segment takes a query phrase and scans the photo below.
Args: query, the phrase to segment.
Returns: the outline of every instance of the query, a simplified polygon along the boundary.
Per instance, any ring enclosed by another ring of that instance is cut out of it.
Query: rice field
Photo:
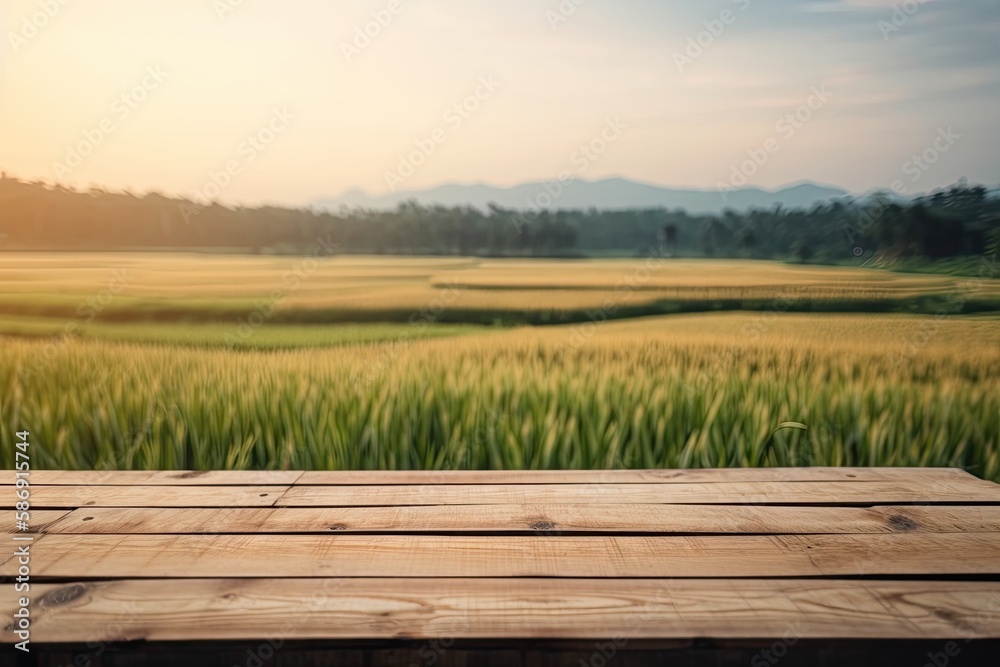
[[[807,314],[771,311],[683,315],[544,327],[470,328],[444,338],[411,336],[420,324],[400,325],[371,340],[346,340],[335,346],[283,346],[233,349],[117,340],[100,336],[0,337],[0,439],[4,465],[12,466],[13,432],[27,428],[33,435],[33,467],[80,469],[407,469],[697,467],[817,465],[957,466],[1000,482],[1000,317]],[[301,335],[264,324],[258,333],[265,336]]]
[[[851,312],[862,311],[935,313],[943,309],[967,312],[1000,311],[1000,279],[974,283],[968,278],[938,275],[892,273],[876,269],[792,265],[765,261],[643,259],[555,260],[365,257],[312,258],[154,253],[27,253],[0,255],[0,316],[32,317],[95,322],[235,322],[261,310],[271,324],[410,323],[416,317],[442,324],[547,324],[589,321],[595,308],[603,310],[608,318],[620,318],[691,311],[772,309],[779,298],[788,310]],[[0,333],[20,333],[8,322],[0,321]],[[963,294],[961,305],[948,300],[956,294]],[[995,272],[996,264],[983,267]]]
[[[365,343],[392,342],[400,339],[413,340],[454,336],[483,331],[484,327],[472,325],[427,324],[420,327],[389,323],[345,324],[334,326],[310,326],[275,324],[250,329],[249,335],[241,336],[238,323],[204,322],[189,323],[161,322],[86,323],[70,319],[26,316],[0,316],[0,336],[50,339],[45,351],[62,344],[68,330],[75,339],[98,340],[214,348],[268,350],[306,348],[324,348]]]
[[[74,469],[273,468],[325,469],[700,467],[782,465],[950,465],[1000,480],[1000,305],[985,315],[962,314],[967,304],[1000,298],[1000,281],[749,261],[615,260],[540,261],[439,258],[334,257],[327,259],[227,255],[26,253],[0,256],[0,399],[2,460],[12,466],[12,433],[29,428],[37,444],[33,466]],[[929,314],[795,313],[799,310],[916,309],[933,305]],[[757,309],[643,318],[652,311]]]

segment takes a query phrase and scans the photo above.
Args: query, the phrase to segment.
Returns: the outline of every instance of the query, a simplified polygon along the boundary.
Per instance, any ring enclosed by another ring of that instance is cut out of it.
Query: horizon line
[[[239,208],[259,208],[272,207],[298,209],[308,209],[322,205],[323,201],[339,200],[352,193],[378,198],[416,196],[437,189],[447,187],[485,187],[506,191],[525,186],[542,185],[551,181],[536,180],[521,182],[507,186],[495,185],[481,181],[464,182],[456,181],[445,182],[417,190],[408,190],[374,195],[360,187],[350,188],[335,196],[321,195],[298,205],[261,201],[256,203],[234,200],[228,202],[217,199],[203,205],[233,206]],[[196,201],[191,193],[172,192],[155,188],[134,190],[128,186],[117,188],[101,184],[78,185],[45,179],[24,178],[0,168],[0,180],[10,180],[53,188],[59,188],[83,194],[94,191],[143,197],[151,195],[158,195],[166,198]],[[754,191],[766,194],[775,194],[798,187],[810,186],[842,191],[842,197],[861,198],[881,193],[893,194],[890,187],[874,186],[860,192],[849,190],[840,186],[821,183],[807,179],[803,179],[771,188],[750,184],[732,189],[728,192],[741,192]],[[715,187],[663,185],[616,175],[601,178],[589,179],[581,178],[570,181],[576,183],[595,184],[610,181],[625,181],[632,184],[672,191],[684,191],[704,193],[718,192]],[[992,185],[962,177],[950,184],[924,191],[902,194],[907,198],[914,199],[963,185],[970,187],[981,186],[990,191],[1000,190],[1000,183]]]

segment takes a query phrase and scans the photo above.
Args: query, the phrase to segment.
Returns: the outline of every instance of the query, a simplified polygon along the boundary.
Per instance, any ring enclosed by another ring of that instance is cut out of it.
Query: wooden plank
[[[171,471],[65,471],[33,470],[30,478],[33,485],[119,485],[169,486],[236,485],[290,485],[296,483],[315,486],[521,484],[603,483],[627,484],[638,483],[692,483],[858,481],[981,482],[974,476],[958,468],[838,468],[831,467],[791,468],[764,468],[624,470],[510,471]],[[14,471],[0,471],[0,484],[9,485],[14,483]]]
[[[262,507],[271,506],[304,507],[352,507],[443,505],[558,504],[834,504],[849,505],[916,503],[1000,503],[1000,485],[984,482],[971,485],[939,482],[929,487],[916,482],[738,482],[730,484],[621,484],[386,486],[85,486],[32,486],[31,506],[40,509],[88,507]],[[16,498],[11,495],[5,499],[0,495],[0,508],[13,508]]]
[[[628,470],[501,471],[307,471],[298,480],[298,485],[363,486],[413,485],[528,484],[607,483],[622,484],[655,483],[803,482],[812,481],[911,481],[933,482],[983,481],[960,469],[954,468],[837,468],[827,467],[799,468],[756,468]]]
[[[34,585],[35,605],[32,614],[32,642],[102,642],[199,640],[322,639],[545,638],[586,639],[616,637],[624,639],[704,637],[726,639],[780,638],[981,639],[1000,637],[1000,582],[871,581],[762,580],[632,580],[626,583],[610,580],[460,579],[223,579],[185,580],[121,581]],[[14,610],[13,596],[0,597],[0,613],[9,620]],[[14,642],[9,624],[0,635],[3,642]]]
[[[68,510],[29,510],[28,531],[20,531],[12,515],[8,521],[0,522],[0,533],[4,535],[43,532],[47,531],[51,525],[70,514]]]
[[[939,482],[931,487],[915,481],[901,482],[736,482],[726,485],[697,483],[655,484],[467,485],[435,486],[293,486],[274,506],[300,506],[335,507],[368,506],[534,504],[645,504],[649,503],[692,504],[883,504],[949,502],[1000,502],[1000,485],[983,482],[972,485]]]
[[[302,471],[78,471],[32,470],[29,478],[32,486],[59,485],[79,486],[94,485],[102,485],[185,486],[240,485],[245,486],[290,485],[296,482],[302,475]],[[15,473],[11,470],[0,471],[0,483],[9,485],[14,483]]]
[[[36,542],[32,558],[32,577],[93,578],[158,577],[544,577],[807,577],[838,576],[1000,574],[1000,534],[992,533],[646,537],[453,536],[387,535],[370,536],[284,535],[44,535]],[[1,576],[10,576],[17,569],[12,556],[0,566]]]
[[[285,486],[191,486],[180,487],[158,486],[32,486],[30,500],[32,509],[95,507],[224,507],[228,506],[259,507],[269,507],[291,487]],[[5,498],[0,497],[0,508],[14,508],[15,497]]]
[[[879,506],[870,508],[834,507],[646,505],[474,505],[350,508],[225,508],[201,509],[90,508],[75,510],[46,531],[70,534],[236,534],[390,532],[420,533],[425,532],[508,532],[566,534],[582,532],[669,533],[834,534],[912,532],[1000,532],[1000,506]]]

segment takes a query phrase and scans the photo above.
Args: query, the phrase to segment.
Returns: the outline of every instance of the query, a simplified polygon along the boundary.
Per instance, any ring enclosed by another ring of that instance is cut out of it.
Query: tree
[[[505,256],[566,256],[584,253],[609,253],[646,256],[659,240],[663,254],[696,253],[721,257],[739,256],[814,259],[853,258],[857,248],[869,256],[921,257],[938,258],[983,255],[997,250],[1000,221],[1000,197],[996,191],[960,185],[910,200],[893,196],[827,203],[800,209],[773,208],[742,211],[727,209],[720,215],[693,214],[661,207],[623,210],[563,209],[534,213],[492,205],[487,212],[471,206],[427,206],[411,199],[388,211],[341,207],[338,212],[270,206],[233,208],[200,195],[190,198],[153,193],[142,194],[98,188],[81,191],[58,185],[27,182],[5,176],[0,179],[0,250],[101,250],[222,248],[269,253],[311,253],[317,238],[334,238],[344,253],[500,255]]]
[[[812,243],[808,239],[800,238],[795,243],[793,247],[793,253],[800,263],[806,263],[812,259],[815,255]]]
[[[748,226],[743,226],[737,233],[736,239],[737,247],[743,250],[746,250],[751,253],[758,245],[758,239],[753,229]]]
[[[989,241],[987,245],[987,255],[995,259],[1000,260],[1000,227],[993,230]]]
[[[678,226],[672,223],[663,227],[662,234],[662,240],[665,246],[670,249],[670,255],[676,255],[678,235]]]

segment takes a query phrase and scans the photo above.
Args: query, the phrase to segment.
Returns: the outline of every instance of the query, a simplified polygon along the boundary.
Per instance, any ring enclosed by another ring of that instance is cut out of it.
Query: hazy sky
[[[0,168],[23,178],[193,194],[229,165],[234,175],[217,176],[222,200],[300,204],[358,187],[374,193],[454,182],[487,182],[499,185],[556,178],[564,170],[587,179],[616,175],[665,185],[713,188],[736,177],[750,150],[762,164],[742,167],[749,183],[770,187],[806,179],[861,191],[902,179],[911,191],[929,190],[965,177],[990,184],[1000,182],[1000,148],[996,126],[1000,97],[1000,3],[990,0],[911,1],[894,18],[892,0],[718,0],[681,2],[642,0],[295,0],[4,0],[0,14]],[[355,39],[375,12],[392,19],[366,44]],[[581,161],[579,149],[603,135],[613,141]],[[907,162],[927,149],[933,165]],[[400,159],[416,151],[413,168],[400,170]],[[617,119],[622,130],[608,133],[607,123]]]

